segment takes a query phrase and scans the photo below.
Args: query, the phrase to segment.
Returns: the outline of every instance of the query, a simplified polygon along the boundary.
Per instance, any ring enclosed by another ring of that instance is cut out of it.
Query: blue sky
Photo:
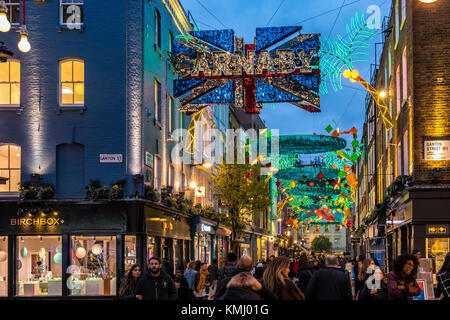
[[[334,40],[337,34],[345,35],[345,26],[357,12],[369,16],[366,12],[369,6],[378,5],[381,10],[381,18],[388,15],[391,4],[391,0],[225,0],[180,0],[185,10],[190,12],[201,30],[222,29],[234,29],[236,35],[244,37],[245,42],[252,43],[256,27],[299,25],[303,26],[302,33],[320,33],[322,42],[328,36]],[[290,134],[326,134],[325,127],[329,124],[337,123],[341,131],[347,131],[354,125],[361,134],[364,121],[366,91],[359,83],[350,83],[347,79],[343,79],[342,84],[348,86],[337,92],[330,90],[328,94],[321,96],[321,113],[310,113],[288,103],[268,105],[262,111],[261,116],[268,128],[279,129],[281,135]],[[370,64],[374,62],[375,42],[381,42],[381,33],[372,42],[366,62],[359,62],[355,64],[363,78],[369,80],[370,72]],[[281,8],[273,15],[281,3]],[[334,11],[315,17],[319,15],[332,10]]]

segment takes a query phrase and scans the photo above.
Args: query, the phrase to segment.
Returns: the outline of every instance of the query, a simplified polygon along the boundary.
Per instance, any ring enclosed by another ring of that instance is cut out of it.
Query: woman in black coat
[[[368,287],[366,282],[370,275],[366,275],[366,276],[363,283],[362,284],[360,292],[358,298],[358,300],[388,300],[387,281],[387,279],[384,274],[382,270],[383,269],[378,269],[373,273],[379,273],[380,281],[380,289],[375,288],[371,289]]]
[[[138,264],[134,264],[130,269],[123,279],[119,290],[119,295],[120,299],[128,300],[132,300],[136,299],[134,292],[137,284],[143,273],[143,268]]]

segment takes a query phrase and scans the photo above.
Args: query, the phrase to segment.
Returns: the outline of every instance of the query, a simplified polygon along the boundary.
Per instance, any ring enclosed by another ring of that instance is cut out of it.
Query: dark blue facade
[[[27,0],[26,21],[31,49],[28,53],[21,53],[17,47],[19,35],[13,28],[8,33],[0,33],[0,38],[14,54],[13,58],[21,61],[21,99],[20,108],[0,107],[0,143],[11,143],[21,146],[21,181],[28,181],[33,173],[41,174],[41,181],[55,184],[57,198],[84,198],[82,186],[88,185],[90,179],[99,179],[102,185],[110,185],[120,179],[126,179],[125,197],[137,191],[143,194],[143,184],[134,182],[133,176],[145,173],[144,158],[146,151],[153,154],[165,152],[166,134],[166,118],[160,119],[162,130],[154,120],[154,78],[158,76],[163,92],[162,106],[166,104],[171,86],[173,74],[168,69],[165,51],[168,47],[168,29],[176,36],[177,32],[170,15],[160,1],[133,0],[98,0],[84,2],[84,24],[81,30],[69,30],[59,25],[59,1],[36,2]],[[68,58],[83,59],[85,77],[84,106],[73,108],[59,107],[59,61]],[[156,6],[160,10],[162,26],[162,52],[164,56],[160,57],[154,47],[154,11]],[[99,163],[99,154],[123,154],[123,163]],[[162,155],[164,161],[168,156]]]

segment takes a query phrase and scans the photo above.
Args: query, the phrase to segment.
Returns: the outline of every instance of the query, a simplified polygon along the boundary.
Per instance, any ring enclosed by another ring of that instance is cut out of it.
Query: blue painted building
[[[189,117],[179,114],[177,102],[172,95],[173,73],[169,61],[173,38],[181,32],[187,32],[191,26],[178,0],[107,0],[86,1],[80,0],[29,1],[7,0],[8,18],[12,24],[11,30],[0,34],[0,39],[14,54],[6,63],[0,63],[0,237],[0,254],[8,258],[0,264],[0,297],[33,296],[54,296],[115,295],[119,290],[117,281],[134,262],[146,266],[150,256],[160,256],[168,272],[191,258],[189,216],[160,204],[143,199],[146,185],[159,191],[172,186],[175,192],[183,192],[191,178],[190,166],[173,164],[170,154],[174,142],[169,135],[176,128],[189,126]],[[101,186],[112,187],[118,180],[125,180],[124,195],[116,200],[91,201],[86,194],[91,180],[99,180]],[[19,199],[19,183],[37,186],[54,185],[54,197],[33,196],[37,200]],[[26,24],[31,51],[22,53],[18,48],[19,31]]]

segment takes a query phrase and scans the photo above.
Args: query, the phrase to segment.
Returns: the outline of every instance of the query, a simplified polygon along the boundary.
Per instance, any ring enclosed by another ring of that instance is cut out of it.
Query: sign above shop
[[[209,225],[202,223],[201,226],[201,231],[204,232],[208,232],[208,233],[212,231],[212,229],[211,225]]]
[[[425,160],[450,160],[450,140],[437,140],[435,141],[425,141],[424,144],[424,156]]]
[[[153,168],[154,158],[152,154],[148,152],[145,152],[145,165],[150,167]]]
[[[447,234],[448,232],[448,225],[428,225],[427,228],[427,234],[438,234],[436,235]]]
[[[203,186],[199,186],[195,188],[195,197],[205,197],[205,187]]]
[[[21,218],[19,219],[10,219],[10,225],[13,226],[54,226],[65,223],[63,222],[65,221],[59,218]]]
[[[123,154],[100,154],[99,157],[99,162],[102,163],[122,163],[123,161]]]

